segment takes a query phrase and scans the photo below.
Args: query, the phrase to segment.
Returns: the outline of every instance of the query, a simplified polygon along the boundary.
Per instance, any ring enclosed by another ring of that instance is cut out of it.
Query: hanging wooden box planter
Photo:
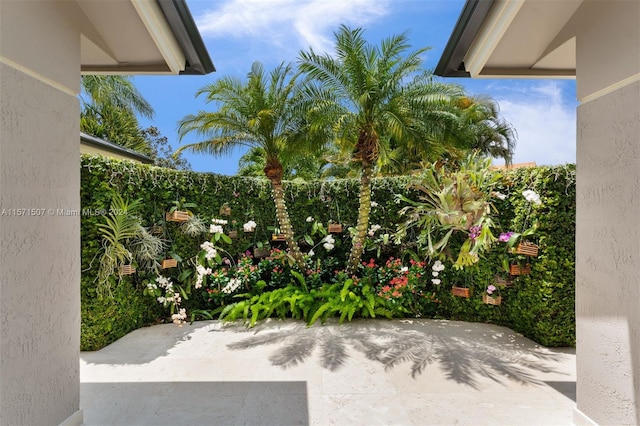
[[[457,297],[470,298],[471,295],[470,288],[464,287],[458,287],[454,286],[452,289],[452,294]]]
[[[539,247],[535,244],[529,242],[523,241],[525,242],[520,242],[513,252],[517,254],[520,254],[528,256],[534,256],[532,257],[538,256]]]
[[[531,270],[531,265],[529,264],[524,265],[526,266],[521,266],[516,264],[512,264],[511,266],[510,264],[510,274],[514,276],[521,275],[526,275],[530,274]]]
[[[172,258],[170,259],[164,259],[161,264],[162,269],[165,269],[177,267],[177,260]]]
[[[255,258],[261,258],[269,256],[270,252],[271,251],[267,248],[254,248],[253,253]]]
[[[343,232],[343,228],[342,224],[328,224],[328,232],[331,233],[337,233],[335,234],[341,233]]]
[[[278,241],[282,242],[286,241],[285,235],[281,234],[273,234],[272,237],[272,241]]]
[[[499,296],[493,297],[487,294],[484,294],[482,298],[484,303],[486,304],[493,305],[500,305],[502,300],[501,296]]]
[[[238,236],[238,232],[236,231],[230,231],[228,235],[231,239],[236,239]]]
[[[228,206],[221,206],[219,210],[219,214],[222,216],[230,216],[232,211],[230,207]]]
[[[179,211],[178,210],[168,213],[166,213],[166,220],[170,222],[184,222],[188,221],[190,216],[188,212],[184,211]]]
[[[136,271],[135,267],[133,265],[129,264],[125,265],[121,265],[119,268],[119,271],[120,275],[131,275],[135,273]]]
[[[495,283],[495,285],[499,287],[513,287],[513,280],[510,278],[504,278],[500,276],[496,276],[494,277]]]

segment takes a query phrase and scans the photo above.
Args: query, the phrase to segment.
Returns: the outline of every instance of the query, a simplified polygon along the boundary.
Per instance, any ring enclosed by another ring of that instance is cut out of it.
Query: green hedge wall
[[[537,219],[539,226],[535,238],[540,248],[540,255],[532,261],[532,274],[514,279],[514,287],[502,289],[503,303],[497,307],[483,304],[480,296],[499,270],[500,248],[489,253],[471,273],[462,273],[448,268],[437,291],[440,304],[437,317],[471,321],[491,322],[507,326],[546,346],[565,346],[575,344],[574,284],[575,192],[575,166],[568,165],[513,170],[505,172],[500,191],[510,197],[497,203],[498,219],[503,231],[519,231]],[[109,208],[111,193],[115,191],[130,199],[143,199],[141,217],[145,226],[162,225],[165,238],[185,260],[196,254],[203,239],[184,236],[175,223],[164,223],[164,214],[176,199],[197,204],[193,211],[207,220],[219,216],[219,208],[227,204],[232,210],[226,230],[237,229],[240,235],[228,249],[233,255],[249,249],[259,241],[269,241],[276,220],[267,180],[172,170],[99,157],[82,156],[81,204],[85,213]],[[82,217],[82,350],[97,350],[138,327],[163,320],[167,313],[150,298],[142,295],[144,275],[139,274],[123,278],[115,288],[113,298],[96,298],[95,277],[101,244],[97,224],[104,219],[100,215],[84,213]],[[288,208],[295,230],[302,235],[311,227],[305,220],[309,215],[322,222],[340,222],[346,227],[355,225],[357,215],[357,197],[359,185],[358,180],[335,180],[319,182],[289,182],[285,184]],[[403,193],[411,197],[416,195],[407,191],[408,177],[378,179],[374,181],[372,199],[379,204],[372,211],[371,224],[378,224],[389,231],[395,230],[401,205],[396,204],[394,194]],[[472,285],[474,296],[468,300],[451,296],[450,287],[457,279]],[[532,210],[521,194],[524,189],[532,189],[541,195],[543,205]],[[336,246],[336,256],[347,256],[351,241],[345,232]],[[255,234],[243,234],[242,224],[253,219],[258,225]],[[196,296],[182,304],[189,310],[202,307],[203,301]],[[381,256],[401,256],[401,247],[388,246]],[[181,267],[169,271],[171,276],[180,274]],[[375,256],[375,252],[363,255],[363,261]]]

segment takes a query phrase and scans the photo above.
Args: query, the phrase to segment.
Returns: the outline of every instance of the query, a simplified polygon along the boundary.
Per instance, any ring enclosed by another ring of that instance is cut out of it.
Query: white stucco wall
[[[578,107],[577,194],[577,275],[576,280],[578,409],[599,424],[640,424],[640,303],[640,82]]]
[[[640,92],[640,1],[584,2],[574,17],[582,19],[577,31],[576,70],[578,97],[583,103],[578,107],[577,148],[576,302],[577,336],[577,408],[574,418],[577,424],[640,425]]]
[[[77,98],[80,80],[80,35],[67,12],[76,2],[1,1],[0,10],[0,325],[0,425],[56,425],[70,418],[81,421],[79,406],[80,263],[79,240],[79,217],[62,215],[57,209],[71,211],[79,209],[79,157],[78,153],[79,105]]]

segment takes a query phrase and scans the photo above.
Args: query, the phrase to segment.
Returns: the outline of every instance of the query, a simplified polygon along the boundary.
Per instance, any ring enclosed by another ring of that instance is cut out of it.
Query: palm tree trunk
[[[373,165],[367,161],[363,161],[363,168],[361,178],[361,186],[360,191],[358,219],[356,229],[356,235],[354,239],[347,267],[347,273],[350,275],[355,273],[361,261],[362,255],[364,251],[364,245],[367,234],[369,223],[369,219],[371,208],[371,187],[372,181]]]
[[[276,215],[281,233],[284,234],[289,251],[295,262],[302,272],[305,270],[305,266],[303,256],[297,243],[294,238],[294,233],[286,207],[283,188],[281,181],[278,179],[272,179],[273,197],[276,209]]]

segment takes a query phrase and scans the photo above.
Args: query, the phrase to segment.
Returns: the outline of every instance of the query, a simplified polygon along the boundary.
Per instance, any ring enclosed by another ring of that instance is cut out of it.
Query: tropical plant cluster
[[[448,218],[457,229],[446,237],[451,228],[407,225],[409,210],[425,193],[416,182],[427,185],[430,178],[406,177],[372,178],[370,224],[366,230],[363,259],[354,270],[345,270],[358,220],[360,182],[356,179],[298,182],[282,181],[282,191],[295,233],[294,238],[303,255],[303,268],[290,257],[286,241],[273,240],[280,231],[269,180],[172,170],[122,161],[83,156],[81,198],[84,211],[109,210],[115,195],[135,203],[137,223],[162,241],[158,259],[175,259],[178,267],[159,270],[132,259],[137,267],[137,274],[111,277],[108,297],[97,293],[96,280],[104,250],[104,227],[109,218],[103,215],[82,215],[82,349],[97,349],[142,325],[165,320],[180,323],[195,318],[245,319],[249,324],[269,316],[297,317],[311,323],[335,316],[345,320],[360,316],[428,317],[490,322],[505,325],[547,346],[573,345],[575,341],[574,286],[575,166],[543,167],[468,175],[467,179],[485,179],[484,187],[494,193],[483,225],[490,226],[487,231],[473,229],[453,214],[455,202],[445,197],[440,207],[447,206]],[[503,263],[526,261],[512,252],[509,242],[516,233],[521,237],[534,228],[530,236],[540,248],[540,255],[531,262],[531,274],[510,278]],[[475,208],[486,211],[486,194],[463,193],[471,217]],[[490,285],[495,285],[503,300],[499,307],[483,304],[482,296]],[[167,212],[180,208],[189,211],[191,219],[183,223],[166,221]],[[452,296],[451,288],[454,284],[468,286],[473,294],[468,300]],[[471,266],[456,267],[459,254],[466,251],[479,257]],[[253,248],[270,248],[267,258],[255,258]],[[429,235],[433,246],[447,237],[446,245],[430,254]],[[342,224],[342,233],[328,233],[329,224]],[[497,278],[510,279],[512,285],[507,287],[496,284]],[[467,242],[485,239],[482,251]],[[539,205],[530,194],[523,191],[531,191],[539,197]]]

